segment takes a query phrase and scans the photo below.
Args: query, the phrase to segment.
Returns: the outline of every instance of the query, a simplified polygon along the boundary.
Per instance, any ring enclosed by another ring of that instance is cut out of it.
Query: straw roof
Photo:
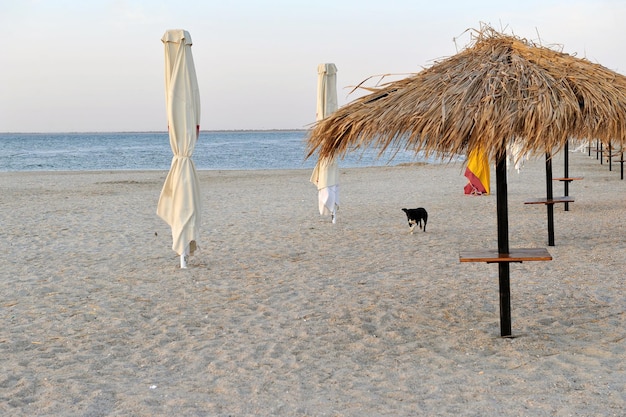
[[[373,92],[357,99],[315,124],[308,138],[308,157],[317,153],[320,158],[342,156],[353,150],[374,146],[382,152],[386,149],[422,151],[429,155],[467,154],[475,148],[483,148],[492,159],[500,156],[504,148],[514,140],[520,142],[522,154],[540,155],[560,149],[568,139],[598,139],[623,146],[626,142],[626,77],[595,63],[512,36],[503,34],[487,27],[475,32],[471,44],[456,55],[447,58],[412,76],[377,87]]]

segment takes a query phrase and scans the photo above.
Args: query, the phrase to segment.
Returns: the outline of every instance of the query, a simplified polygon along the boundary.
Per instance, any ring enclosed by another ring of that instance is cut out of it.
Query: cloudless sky
[[[205,130],[228,129],[301,129],[314,122],[318,63],[333,62],[337,67],[338,97],[340,106],[359,96],[349,94],[350,88],[368,77],[384,73],[403,74],[415,72],[457,52],[471,41],[467,29],[478,29],[483,22],[501,31],[557,47],[626,75],[626,1],[620,0],[431,0],[199,0],[177,1],[141,0],[0,0],[0,22],[2,45],[0,56],[0,132],[133,131],[165,131],[164,49],[160,39],[166,29],[187,29],[191,34],[202,105],[201,128]]]

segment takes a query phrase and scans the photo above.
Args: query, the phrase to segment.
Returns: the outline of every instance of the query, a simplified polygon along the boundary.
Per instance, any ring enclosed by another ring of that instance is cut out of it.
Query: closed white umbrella
[[[195,252],[201,221],[199,182],[194,164],[191,158],[199,135],[200,115],[200,103],[199,92],[191,48],[192,42],[190,34],[184,30],[167,30],[162,38],[165,48],[165,74],[166,106],[170,144],[173,152],[171,166],[160,195],[156,213],[171,226],[173,242],[172,249],[180,256],[181,268],[187,268],[187,257]]]
[[[336,223],[336,213],[339,206],[339,181],[338,164],[336,158],[330,159],[320,159],[316,165],[312,174],[310,181],[316,185],[318,189],[318,200],[319,210],[321,215],[331,215],[332,222]],[[318,80],[316,121],[322,120],[337,110],[338,106],[337,101],[336,76],[337,69],[335,65],[331,63],[327,63],[318,65]]]

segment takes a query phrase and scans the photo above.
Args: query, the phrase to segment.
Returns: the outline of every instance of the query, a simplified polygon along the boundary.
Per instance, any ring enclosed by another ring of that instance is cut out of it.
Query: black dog
[[[423,221],[423,231],[426,232],[426,226],[428,217],[428,213],[425,209],[420,207],[421,208],[409,209],[404,208],[402,209],[406,214],[411,234],[412,234],[414,229],[416,225],[419,225],[420,229],[422,229],[422,219]]]

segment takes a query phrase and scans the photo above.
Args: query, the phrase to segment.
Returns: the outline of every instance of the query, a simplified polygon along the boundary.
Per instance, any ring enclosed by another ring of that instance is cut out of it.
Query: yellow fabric
[[[191,48],[191,38],[188,32],[181,30],[166,31],[162,39],[165,46],[165,67],[166,107],[169,137],[173,155],[171,166],[160,195],[157,207],[157,214],[171,226],[173,240],[172,249],[179,255],[184,253],[186,247],[189,247],[189,254],[192,255],[196,247],[201,220],[201,211],[199,187],[199,181],[194,164],[191,158],[198,138],[200,121],[200,105],[199,92]]]
[[[472,172],[475,177],[480,181],[486,191],[486,195],[490,193],[490,169],[489,162],[484,152],[475,148],[468,156],[467,169]]]

